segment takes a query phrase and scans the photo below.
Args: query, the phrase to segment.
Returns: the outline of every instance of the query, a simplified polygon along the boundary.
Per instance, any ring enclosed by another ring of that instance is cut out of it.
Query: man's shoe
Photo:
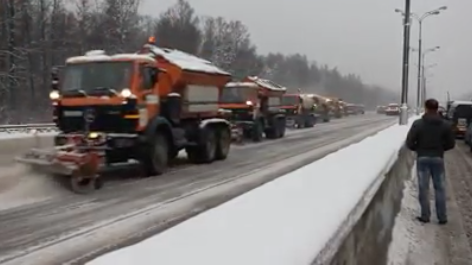
[[[444,225],[448,223],[448,221],[446,220],[439,220],[438,223],[440,225]]]
[[[428,218],[420,217],[415,218],[422,223],[429,223],[430,221],[430,219]]]

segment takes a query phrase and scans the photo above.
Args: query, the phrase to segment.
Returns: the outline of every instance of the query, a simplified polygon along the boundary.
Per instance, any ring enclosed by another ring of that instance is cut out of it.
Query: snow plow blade
[[[243,142],[243,128],[240,126],[233,124],[231,126],[231,138],[233,143],[235,143],[239,144]]]
[[[58,161],[56,158],[58,155],[58,151],[54,149],[47,150],[33,149],[27,153],[21,156],[14,158],[17,162],[31,166],[44,172],[52,174],[65,175],[71,175],[77,168],[77,166],[73,164],[70,164]]]
[[[63,176],[65,178],[69,178],[69,185],[71,190],[77,193],[82,194],[89,193],[101,187],[101,181],[99,181],[100,155],[96,152],[93,151],[79,152],[76,146],[71,145],[69,146],[62,146],[49,149],[33,149],[21,156],[14,158],[17,162],[31,166],[34,169],[44,173]]]

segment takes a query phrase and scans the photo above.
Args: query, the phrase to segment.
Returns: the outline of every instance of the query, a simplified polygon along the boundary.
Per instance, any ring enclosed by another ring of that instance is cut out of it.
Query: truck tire
[[[160,132],[156,132],[156,133],[150,141],[150,145],[149,145],[148,149],[144,155],[144,163],[143,161],[146,176],[152,176],[159,175],[163,174],[166,170],[168,165],[169,159],[169,144],[166,136]]]
[[[196,146],[190,146],[186,148],[187,155],[190,162],[198,164],[206,163],[210,163],[214,161],[216,157],[217,143],[216,130],[210,127],[206,127],[201,132],[201,137],[198,142]]]
[[[215,156],[215,160],[225,160],[227,157],[229,153],[231,144],[231,133],[229,129],[225,127],[220,127],[217,134],[217,143]]]
[[[271,127],[270,127],[265,130],[265,135],[267,139],[276,139],[278,137],[279,133],[278,130],[279,132],[277,121],[274,121],[274,125],[273,123]]]
[[[314,118],[313,116],[308,116],[305,121],[305,126],[306,128],[310,128],[314,127],[315,123]]]
[[[253,142],[258,142],[262,141],[263,137],[263,125],[261,120],[259,119],[255,121],[253,127],[251,131],[251,138]]]
[[[278,128],[279,126],[278,133],[278,137],[276,138],[283,138],[285,136],[286,128],[285,123],[285,119],[280,118],[277,120]]]

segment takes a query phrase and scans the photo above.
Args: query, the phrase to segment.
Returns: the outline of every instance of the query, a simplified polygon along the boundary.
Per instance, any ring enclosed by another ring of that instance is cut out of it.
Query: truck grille
[[[234,109],[230,110],[232,111],[231,119],[238,121],[249,121],[253,119],[253,116],[249,109]]]
[[[94,117],[89,126],[89,130],[92,131],[112,133],[130,133],[136,131],[137,119],[125,119],[124,114],[132,114],[132,111],[128,105],[101,105],[99,106],[60,106],[57,111],[58,117],[57,123],[60,130],[64,132],[80,132],[85,130],[86,123],[84,115],[88,110],[92,110],[94,114]]]

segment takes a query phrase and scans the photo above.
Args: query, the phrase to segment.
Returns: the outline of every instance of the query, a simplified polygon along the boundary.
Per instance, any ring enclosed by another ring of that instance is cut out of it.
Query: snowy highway
[[[23,168],[3,166],[2,173],[9,176],[0,176],[0,182],[9,183],[8,189],[0,190],[0,263],[7,265],[20,264],[57,264],[70,263],[82,264],[87,260],[112,249],[126,245],[163,230],[175,224],[299,167],[395,123],[396,119],[382,115],[368,114],[317,125],[312,129],[290,131],[285,139],[233,147],[228,160],[209,165],[183,165],[160,177],[143,179],[118,177],[108,179],[103,190],[93,195],[82,196],[74,194],[60,188],[49,178],[29,172]],[[300,155],[312,150],[320,150],[309,159]]]

